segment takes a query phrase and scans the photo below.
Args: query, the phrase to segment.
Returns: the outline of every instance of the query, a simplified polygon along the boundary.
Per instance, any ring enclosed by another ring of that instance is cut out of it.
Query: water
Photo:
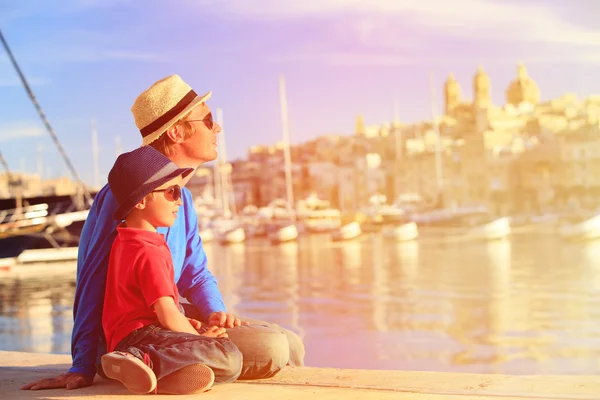
[[[306,365],[325,367],[523,374],[599,374],[600,367],[600,242],[584,244],[565,244],[550,236],[530,237],[520,236],[504,242],[447,244],[436,242],[392,244],[376,236],[345,244],[331,243],[326,236],[308,236],[298,242],[272,247],[259,241],[224,248],[213,242],[205,245],[211,269],[215,275],[230,311],[241,315],[279,323],[297,332],[306,343]],[[42,279],[21,281],[0,280],[0,350],[69,353],[74,287],[73,277],[46,277]]]

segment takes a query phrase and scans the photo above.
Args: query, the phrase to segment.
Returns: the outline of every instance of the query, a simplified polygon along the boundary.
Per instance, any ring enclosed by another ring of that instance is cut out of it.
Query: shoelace
[[[146,353],[144,353],[143,357],[143,361],[148,367],[152,368],[152,362],[150,356]],[[154,390],[154,394],[157,394],[158,381],[157,384]]]

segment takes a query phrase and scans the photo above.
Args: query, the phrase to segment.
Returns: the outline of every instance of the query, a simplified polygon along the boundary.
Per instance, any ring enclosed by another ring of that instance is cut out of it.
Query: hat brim
[[[182,174],[184,178],[195,170],[192,168],[177,168],[177,169],[163,177],[153,181],[144,184],[136,188],[117,209],[113,215],[113,219],[120,221],[124,219],[143,198],[154,190],[170,180]]]
[[[142,147],[150,144],[156,140],[171,127],[180,119],[192,111],[193,109],[209,100],[212,94],[210,91],[201,96],[196,97],[186,108],[176,115],[169,121],[157,129],[153,132],[144,137],[143,136]]]

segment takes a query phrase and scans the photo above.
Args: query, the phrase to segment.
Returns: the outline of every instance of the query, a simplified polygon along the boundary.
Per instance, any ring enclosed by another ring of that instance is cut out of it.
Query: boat
[[[476,240],[484,240],[488,241],[495,240],[505,239],[510,236],[511,232],[511,228],[510,219],[507,217],[502,217],[492,221],[476,227],[470,230],[471,231],[467,234],[471,237]]]
[[[361,208],[358,215],[358,219],[361,224],[361,228],[363,232],[380,232],[384,227],[393,226],[397,226],[409,223],[411,221],[405,210],[399,207],[395,204],[387,204],[387,199],[385,195],[381,194],[375,194],[370,197],[369,202],[369,206]]]
[[[403,242],[415,240],[419,237],[419,233],[417,225],[415,222],[410,222],[404,224],[387,226],[382,229],[382,234],[385,238]]]
[[[297,227],[295,223],[291,222],[291,223],[276,227],[267,234],[268,238],[271,243],[276,244],[288,242],[297,240],[299,234]]]
[[[341,212],[337,209],[333,208],[328,201],[320,199],[314,192],[305,199],[298,201],[297,208],[297,215],[299,223],[302,227],[303,230],[309,233],[323,233],[330,232],[341,227]]]
[[[564,222],[558,227],[559,234],[563,239],[571,241],[586,241],[595,240],[600,238],[600,213],[591,217],[583,218],[575,218]]]
[[[331,237],[332,241],[343,241],[352,240],[358,238],[362,234],[362,230],[360,224],[354,221],[347,224],[332,232]]]
[[[285,80],[282,75],[279,82],[281,110],[284,163],[284,167],[286,186],[286,196],[285,200],[277,199],[270,204],[270,207],[262,210],[263,213],[271,213],[269,221],[265,223],[265,227],[269,241],[274,244],[294,241],[298,239],[297,215],[296,211],[292,208],[293,200],[292,171],[291,167],[290,138],[288,127],[287,102],[285,86]],[[261,213],[261,208],[257,213]]]
[[[35,249],[60,249],[66,247],[74,247],[78,245],[83,225],[90,210],[76,210],[73,202],[68,199],[60,198],[54,203],[42,203],[11,209],[0,210],[0,258],[17,257],[26,250]]]
[[[246,236],[245,232],[243,228],[238,226],[234,228],[230,229],[218,234],[218,240],[220,244],[224,245],[240,243],[244,242],[246,240]]]
[[[72,196],[60,196],[52,195],[45,198],[27,199],[22,198],[23,184],[20,179],[14,179],[4,158],[0,153],[0,163],[7,172],[9,187],[13,188],[15,199],[4,199],[0,204],[0,258],[6,258],[19,257],[25,250],[34,249],[52,249],[43,254],[54,254],[51,258],[65,253],[63,248],[78,246],[82,228],[92,204],[93,197],[86,186],[80,179],[70,160],[64,151],[42,108],[13,55],[6,41],[2,38],[3,45],[29,97],[36,109],[49,134],[57,146],[60,153],[71,173],[76,178],[80,185],[77,193]],[[97,176],[97,143],[93,142],[95,178]],[[96,135],[95,126],[93,126],[92,137]]]
[[[213,230],[209,227],[200,227],[198,231],[200,237],[203,243],[207,243],[212,241],[215,239],[215,235]]]

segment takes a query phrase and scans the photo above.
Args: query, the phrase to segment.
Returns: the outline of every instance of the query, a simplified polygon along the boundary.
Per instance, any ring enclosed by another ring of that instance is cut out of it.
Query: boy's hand
[[[187,318],[190,323],[195,330],[201,333],[201,331],[205,330],[206,328],[207,327],[203,326],[202,322],[199,321],[195,319],[189,318]]]
[[[228,328],[233,328],[242,325],[248,325],[248,322],[242,321],[238,318],[231,314],[226,313],[222,311],[217,311],[219,312],[214,312],[209,315],[207,322],[209,326],[214,326]]]

